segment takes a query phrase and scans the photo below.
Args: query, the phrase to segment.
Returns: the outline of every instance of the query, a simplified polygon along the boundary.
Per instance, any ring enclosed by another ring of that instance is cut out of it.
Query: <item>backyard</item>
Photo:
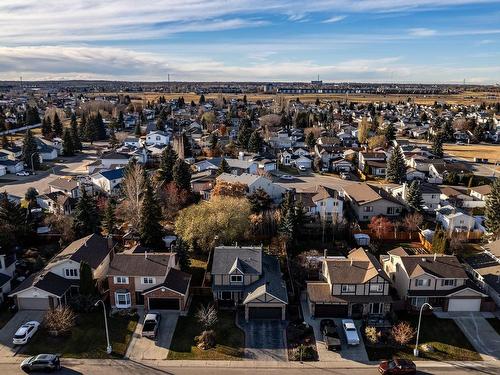
[[[63,357],[78,358],[109,358],[106,352],[106,342],[104,322],[102,311],[82,314],[78,315],[76,326],[72,328],[71,334],[59,337],[50,337],[43,329],[35,335],[33,340],[24,348],[23,353],[33,355],[41,353],[60,353]],[[123,317],[109,317],[108,320],[110,339],[113,350],[111,357],[116,358],[122,358],[125,354],[133,333],[137,324],[137,319],[131,319]]]
[[[449,319],[440,319],[432,315],[422,317],[419,342],[419,347],[424,344],[432,346],[435,351],[426,352],[420,350],[420,359],[442,361],[481,361],[480,356],[453,320]],[[417,360],[413,355],[415,340],[412,340],[412,342],[402,347],[398,348],[388,345],[375,345],[377,346],[366,345],[366,349],[370,360],[374,360],[390,359],[396,357]],[[418,322],[418,315],[400,314],[399,321],[407,321],[416,329]]]
[[[244,353],[244,333],[235,324],[235,312],[220,310],[217,315],[218,319],[214,329],[216,336],[216,345],[213,349],[203,350],[197,347],[195,343],[195,337],[202,333],[202,328],[195,315],[200,304],[204,304],[211,303],[211,299],[194,297],[188,316],[184,316],[179,317],[168,356],[168,360],[241,360]]]

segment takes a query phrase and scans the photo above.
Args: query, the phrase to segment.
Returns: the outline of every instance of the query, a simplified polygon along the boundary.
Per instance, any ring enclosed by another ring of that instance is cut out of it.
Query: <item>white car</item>
[[[20,171],[22,172],[17,172],[16,175],[19,176],[29,176],[30,174],[29,172],[25,171]]]
[[[37,331],[40,325],[41,324],[37,321],[30,321],[26,323],[25,323],[20,327],[18,329],[14,335],[13,340],[13,344],[16,345],[21,345],[26,344]]]
[[[301,165],[297,167],[299,168],[298,169],[301,171],[306,171],[307,169],[305,166]]]
[[[293,176],[289,175],[284,175],[280,176],[281,179],[288,180],[293,180],[294,178]]]
[[[360,341],[355,324],[354,324],[353,320],[349,319],[343,319],[342,321],[342,325],[346,338],[348,346],[349,345],[359,345]]]

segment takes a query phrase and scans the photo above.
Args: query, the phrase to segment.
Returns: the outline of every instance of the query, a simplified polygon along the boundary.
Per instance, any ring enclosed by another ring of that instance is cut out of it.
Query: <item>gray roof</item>
[[[211,274],[229,274],[234,268],[236,264],[242,273],[246,274],[255,274],[260,275],[262,272],[262,247],[241,247],[221,246],[216,248],[215,247]]]
[[[174,268],[171,268],[168,273],[165,279],[164,283],[160,284],[148,289],[144,290],[143,294],[146,294],[152,291],[160,288],[165,287],[178,293],[184,295],[188,293],[189,286],[191,278],[191,275],[182,271],[178,270]]]
[[[153,254],[149,253],[147,255],[138,253],[128,254],[121,253],[123,254],[116,254],[113,259],[109,267],[108,275],[115,276],[162,276],[166,275],[171,256],[176,256],[171,253],[157,253]]]
[[[10,296],[14,295],[24,290],[34,287],[45,291],[59,297],[63,296],[69,288],[73,285],[78,285],[78,280],[74,280],[66,279],[50,271],[45,273],[43,271],[38,273],[31,275],[27,278],[16,288],[8,295]]]
[[[276,298],[281,300],[285,303],[288,303],[288,298],[286,285],[282,278],[279,260],[275,257],[270,255],[264,254],[262,258],[262,266],[263,270],[262,275],[259,280],[245,287],[244,304],[249,302],[265,294],[266,293]]]

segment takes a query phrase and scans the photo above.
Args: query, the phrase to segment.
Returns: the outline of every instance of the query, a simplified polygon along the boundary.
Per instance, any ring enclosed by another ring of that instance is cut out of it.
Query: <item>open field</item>
[[[452,156],[473,160],[475,157],[488,158],[490,162],[500,161],[500,145],[482,144],[459,145],[453,144],[444,144],[444,152]]]
[[[434,104],[435,101],[440,102],[445,102],[451,104],[479,104],[483,102],[492,103],[500,101],[500,93],[490,92],[463,92],[463,93],[452,95],[412,95],[408,94],[404,95],[354,94],[279,94],[286,100],[294,100],[298,97],[303,102],[313,102],[318,98],[321,100],[347,100],[358,102],[394,102],[405,101],[410,97],[415,103],[422,104]],[[156,100],[159,96],[163,96],[167,99],[177,98],[182,96],[188,104],[192,100],[197,102],[200,96],[194,92],[186,93],[158,93],[154,92],[134,93],[122,93],[99,93],[87,94],[91,96],[111,95],[116,94],[129,95],[133,101]],[[237,98],[243,98],[243,94],[213,93],[209,93],[204,95],[206,99],[215,99],[221,97],[228,99]],[[278,96],[275,94],[253,93],[249,93],[246,98],[251,101],[272,99]]]

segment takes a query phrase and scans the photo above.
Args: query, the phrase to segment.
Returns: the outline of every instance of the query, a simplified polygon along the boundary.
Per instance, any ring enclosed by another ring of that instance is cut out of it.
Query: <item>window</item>
[[[442,281],[442,286],[455,286],[456,284],[456,280],[454,279],[445,279],[443,280]]]
[[[78,277],[78,270],[76,269],[65,269],[65,273],[66,277]]]
[[[355,292],[356,286],[354,285],[342,285],[341,289],[342,293],[353,293]]]
[[[430,286],[430,281],[432,280],[428,279],[417,279],[416,282],[416,286]]]
[[[231,300],[232,298],[232,293],[230,292],[224,291],[222,292],[221,293],[221,300]]]
[[[387,214],[394,214],[394,207],[388,207],[387,210]]]
[[[363,208],[363,212],[373,212],[373,206],[366,206],[364,207]]]
[[[370,284],[370,292],[383,292],[384,288],[384,285],[382,284]]]
[[[128,284],[128,277],[122,276],[115,276],[114,279],[114,283],[117,284]]]
[[[230,281],[233,282],[243,282],[243,276],[241,275],[231,275],[230,277]]]
[[[127,293],[115,293],[115,302],[117,307],[124,307],[126,308],[131,306],[131,300],[130,293],[126,292]]]
[[[143,277],[142,279],[142,283],[145,284],[153,284],[155,283],[155,279],[152,277]]]

